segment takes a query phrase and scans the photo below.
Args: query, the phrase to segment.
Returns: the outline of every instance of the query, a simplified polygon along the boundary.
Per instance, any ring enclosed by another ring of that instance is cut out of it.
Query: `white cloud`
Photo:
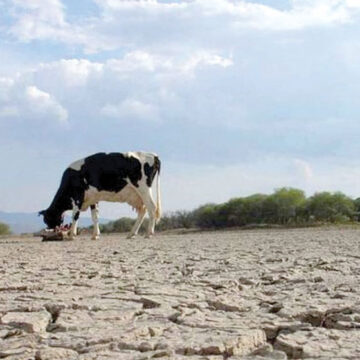
[[[65,20],[64,8],[60,0],[34,0],[30,1],[22,0],[12,0],[13,10],[13,14],[16,21],[14,25],[9,30],[11,34],[15,36],[20,40],[25,41],[29,41],[33,39],[63,39],[65,29],[68,26]]]
[[[122,10],[127,9],[125,10],[137,8],[144,9],[148,9],[151,11],[170,11],[174,9],[182,9],[188,7],[188,1],[182,1],[169,3],[163,2],[159,2],[156,0],[135,0],[137,1],[131,0],[95,0],[99,7],[108,10]]]
[[[299,175],[306,181],[310,181],[313,177],[313,171],[310,164],[307,162],[303,160],[299,159],[294,159],[294,163],[298,172]]]
[[[100,11],[99,16],[93,16],[81,22],[67,22],[65,8],[60,0],[8,0],[11,5],[14,22],[7,31],[21,41],[31,41],[35,39],[57,41],[71,45],[80,45],[89,53],[105,50],[152,46],[164,46],[171,43],[172,51],[176,48],[186,50],[186,45],[190,40],[192,44],[196,43],[201,47],[207,47],[208,39],[220,47],[229,38],[235,39],[243,29],[273,30],[278,31],[299,30],[310,27],[329,26],[351,22],[358,16],[360,7],[357,0],[293,0],[291,10],[280,10],[267,5],[244,1],[218,0],[205,0],[183,1],[167,3],[154,0],[145,1],[115,0],[96,1]]]
[[[350,8],[360,8],[360,2],[357,0],[346,0],[346,5]]]
[[[291,10],[279,10],[268,5],[253,2],[224,0],[204,0],[184,1],[176,3],[163,3],[156,1],[135,1],[110,0],[106,1],[96,1],[103,10],[107,16],[108,21],[114,20],[114,15],[122,12],[136,16],[147,17],[147,20],[152,17],[155,19],[154,15],[159,16],[177,15],[180,22],[198,18],[205,17],[205,20],[212,21],[218,16],[227,16],[224,20],[224,25],[227,22],[237,24],[243,27],[274,30],[290,30],[299,29],[311,26],[320,26],[348,22],[354,14],[352,10],[359,7],[357,0],[293,0]]]
[[[6,0],[14,21],[7,29],[7,33],[19,40],[23,42],[30,42],[33,40],[46,40],[55,41],[71,45],[80,45],[84,47],[87,52],[92,52],[96,49],[108,49],[107,39],[104,38],[99,34],[93,37],[91,29],[93,28],[92,20],[86,25],[81,24],[69,23],[66,19],[65,7],[60,0]]]
[[[41,117],[47,117],[51,116],[55,118],[59,123],[63,125],[67,125],[68,114],[67,110],[60,105],[53,96],[39,89],[35,86],[28,86],[25,90],[25,99],[27,103],[29,110],[33,113]]]
[[[67,113],[71,112],[76,120],[95,117],[114,118],[127,122],[134,120],[161,122],[161,114],[181,99],[178,92],[184,82],[190,83],[194,81],[199,70],[210,70],[216,67],[224,71],[233,64],[232,59],[213,52],[199,51],[180,57],[138,50],[124,54],[122,58],[109,59],[103,62],[94,62],[84,59],[64,59],[47,63],[42,63],[30,71],[19,72],[16,76],[7,78],[0,78],[0,105],[4,109],[1,113],[2,118],[19,116],[26,114],[41,119],[47,114],[49,119],[53,119],[64,125],[71,122]]]
[[[141,50],[137,50],[126,53],[123,58],[119,59],[109,59],[107,62],[107,66],[113,70],[119,72],[125,73],[132,72],[139,70],[148,72],[152,72],[163,69],[163,70],[172,69],[174,66],[172,59],[164,56],[151,54],[148,52]]]
[[[293,0],[291,10],[279,10],[273,7],[255,2],[223,0],[204,0],[184,1],[168,3],[151,0],[131,1],[133,0],[107,0],[103,1],[97,0],[98,7],[102,8],[109,21],[117,13],[124,12],[134,14],[138,13],[149,17],[153,16],[170,15],[176,13],[180,20],[204,16],[210,19],[217,16],[228,16],[230,21],[241,22],[243,26],[268,29],[297,29],[309,26],[315,26],[347,21],[351,15],[349,9],[359,7],[356,0]]]
[[[5,102],[9,100],[10,92],[15,83],[14,79],[10,78],[0,77],[0,105],[1,103],[1,102]]]
[[[156,47],[170,45],[172,52],[176,47],[183,52],[188,50],[187,43],[205,48],[208,46],[209,41],[217,47],[228,45],[242,35],[244,30],[256,30],[279,31],[300,30],[313,27],[331,26],[351,22],[358,14],[353,6],[344,0],[309,0],[293,1],[290,10],[279,10],[270,6],[252,2],[224,0],[198,0],[167,3],[156,1],[132,1],[111,0],[97,2],[102,11],[103,17],[94,23],[93,29],[96,33],[108,38],[114,47],[133,46],[152,46]],[[114,33],[119,34],[117,38],[112,37]],[[138,37],[140,31],[142,36]]]
[[[251,12],[249,8],[247,19],[243,23],[237,22],[237,26],[248,26],[259,29],[267,30],[299,30],[310,27],[317,27],[340,24],[350,22],[352,15],[349,9],[343,1],[335,0],[311,0],[313,1],[303,0],[300,1],[294,0],[292,9],[283,11],[277,10],[264,6],[259,6],[255,10],[255,5]]]
[[[145,103],[135,99],[128,98],[123,101],[119,104],[106,104],[100,111],[101,115],[108,117],[117,118],[122,121],[128,121],[129,118],[132,119],[150,121],[159,121],[159,115],[157,107],[151,104]]]
[[[141,50],[137,50],[126,53],[122,59],[111,59],[106,62],[107,66],[113,70],[118,72],[125,73],[133,72],[139,70],[148,72],[163,71],[163,72],[178,71],[186,73],[195,71],[196,69],[208,66],[217,66],[225,68],[233,65],[233,61],[231,57],[224,57],[212,51],[198,50],[180,57],[179,56],[159,54],[152,54],[146,51]]]
[[[3,121],[12,120],[15,118],[26,121],[29,120],[41,120],[45,119],[51,122],[56,122],[61,125],[68,125],[68,111],[60,104],[59,104],[55,97],[33,85],[27,84],[19,75],[14,78],[0,78],[0,117]]]
[[[211,66],[219,66],[225,68],[233,65],[233,60],[230,58],[225,58],[218,55],[214,54],[204,51],[199,51],[191,57],[184,65],[179,68],[185,72],[193,71],[198,67],[210,65]]]
[[[100,63],[95,62],[91,62],[85,59],[62,59],[58,61],[45,64],[41,64],[37,72],[42,75],[40,76],[52,78],[52,81],[54,81],[54,77],[65,85],[70,87],[85,86],[90,78],[97,78],[101,77],[104,65]]]

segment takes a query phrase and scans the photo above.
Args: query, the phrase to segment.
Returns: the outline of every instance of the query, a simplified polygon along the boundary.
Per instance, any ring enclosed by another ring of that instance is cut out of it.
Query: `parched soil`
[[[180,235],[161,235],[149,240],[142,238],[127,241],[123,235],[105,236],[94,242],[88,237],[81,237],[74,241],[43,242],[38,238],[0,238],[0,359],[15,360],[63,360],[148,359],[157,358],[182,359],[360,359],[360,230],[346,229],[303,229],[299,230],[265,230],[214,232]]]

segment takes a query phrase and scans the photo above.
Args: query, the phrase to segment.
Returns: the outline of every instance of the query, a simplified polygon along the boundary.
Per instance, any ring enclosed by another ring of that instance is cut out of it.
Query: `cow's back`
[[[128,179],[135,186],[137,186],[142,177],[141,162],[134,157],[129,157],[121,153],[97,153],[84,159],[84,163],[81,168],[80,172],[88,186],[93,186],[99,191],[120,192],[128,183]]]

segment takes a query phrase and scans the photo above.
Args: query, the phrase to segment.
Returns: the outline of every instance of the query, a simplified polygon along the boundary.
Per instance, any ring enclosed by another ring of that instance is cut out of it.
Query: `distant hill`
[[[29,233],[35,232],[40,230],[46,227],[41,217],[36,213],[14,213],[4,212],[0,211],[0,221],[9,225],[11,230],[14,234]],[[86,227],[92,225],[92,221],[91,218],[85,217],[80,216],[79,225],[81,227]],[[99,223],[106,223],[112,220],[104,219],[99,218]],[[71,217],[66,215],[65,219],[65,223],[71,223]]]

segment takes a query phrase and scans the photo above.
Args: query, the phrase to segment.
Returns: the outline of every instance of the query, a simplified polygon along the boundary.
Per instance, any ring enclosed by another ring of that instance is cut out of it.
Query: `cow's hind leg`
[[[149,220],[147,232],[145,237],[148,238],[149,238],[154,235],[154,232],[156,220],[156,207],[155,203],[151,197],[149,201],[148,201],[146,206],[149,214]]]
[[[91,213],[93,224],[93,230],[92,239],[95,240],[99,239],[100,235],[99,222],[98,217],[99,213],[98,204],[93,204],[95,205],[91,205]]]
[[[136,236],[138,232],[140,227],[143,222],[146,213],[146,209],[143,205],[138,211],[138,216],[136,221],[127,237],[128,239],[132,238]]]
[[[149,219],[148,228],[146,234],[146,238],[147,238],[151,237],[154,233],[155,224],[156,220],[156,205],[152,197],[152,193],[151,188],[145,187],[141,189],[138,190],[144,203],[149,215]]]

